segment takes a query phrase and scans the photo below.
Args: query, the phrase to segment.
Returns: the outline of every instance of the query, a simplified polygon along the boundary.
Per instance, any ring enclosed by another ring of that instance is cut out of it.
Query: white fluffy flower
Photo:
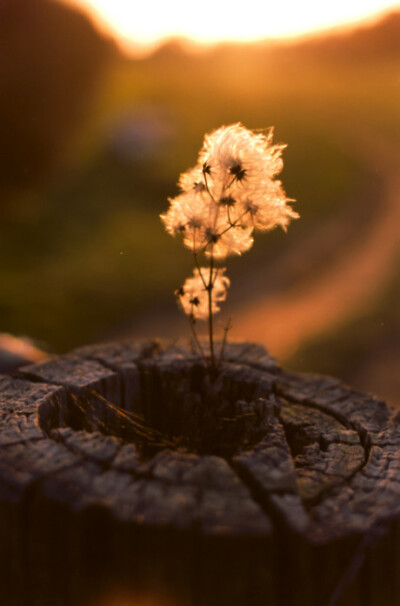
[[[269,130],[265,133],[254,133],[239,123],[217,129],[206,136],[196,165],[181,175],[178,183],[181,193],[170,201],[168,212],[160,216],[167,230],[172,236],[181,235],[185,246],[194,253],[196,268],[192,275],[176,293],[180,305],[190,320],[196,342],[204,357],[204,353],[193,326],[196,319],[209,320],[210,364],[215,369],[216,363],[213,342],[213,326],[212,315],[219,311],[219,304],[225,300],[230,281],[224,274],[225,269],[215,267],[215,262],[233,254],[240,254],[252,247],[254,230],[266,231],[280,225],[285,231],[289,221],[299,216],[291,207],[281,183],[276,177],[283,167],[281,155],[285,145],[272,144],[273,130]],[[210,265],[207,269],[198,266],[200,255],[210,258]]]
[[[196,236],[200,230],[204,228],[205,223],[211,221],[215,215],[215,208],[207,193],[191,191],[180,194],[175,198],[170,200],[170,206],[167,212],[161,218],[168,232],[172,235],[182,234],[186,246],[196,252],[198,247],[196,243]]]
[[[254,229],[265,231],[280,225],[285,231],[289,221],[299,216],[291,207],[280,182],[274,178],[281,170],[283,165],[281,154],[285,146],[272,143],[273,129],[263,133],[255,133],[238,124],[222,127],[205,136],[204,143],[199,155],[198,164],[181,175],[179,181],[182,193],[170,201],[170,209],[161,217],[168,232],[173,235],[182,234],[184,245],[197,254],[202,253],[220,260],[231,254],[240,254],[248,250],[253,244],[252,233]]]
[[[237,207],[237,213],[241,215],[241,220],[242,224],[260,231],[267,231],[279,226],[285,231],[291,219],[295,219],[300,216],[295,212],[288,203],[294,201],[287,198],[280,181],[276,180],[272,180],[268,182],[264,182],[262,187],[248,188],[244,196],[240,198]]]
[[[193,271],[193,276],[187,279],[182,287],[176,293],[180,304],[187,315],[194,319],[206,320],[208,317],[209,307],[210,273],[210,268],[200,268],[200,272],[197,268]],[[224,274],[225,268],[213,269],[212,279],[211,298],[211,311],[213,315],[220,310],[219,304],[225,300],[230,281]]]
[[[252,132],[238,123],[226,127],[222,127],[205,136],[204,144],[200,152],[198,162],[200,166],[205,167],[214,181],[214,186],[217,192],[221,186],[228,186],[230,182],[243,183],[256,179],[260,182],[274,178],[283,168],[283,162],[280,154],[286,145],[272,145],[273,129],[269,129],[266,134]]]
[[[172,235],[182,234],[184,245],[195,253],[204,253],[207,257],[212,255],[217,259],[222,259],[231,254],[240,254],[248,250],[253,244],[252,232],[254,226],[250,223],[245,224],[239,222],[234,226],[230,220],[226,205],[216,204],[205,190],[199,190],[195,191],[192,189],[181,194],[171,201],[169,210],[161,217],[168,232]]]
[[[252,225],[246,226],[239,224],[232,227],[227,218],[226,211],[220,211],[215,222],[205,227],[201,234],[204,244],[202,249],[207,256],[211,256],[220,260],[225,258],[229,255],[235,254],[239,255],[251,248],[253,241],[252,233],[253,229]]]
[[[183,192],[200,192],[206,189],[202,168],[198,166],[192,168],[181,174],[178,183],[178,185]]]

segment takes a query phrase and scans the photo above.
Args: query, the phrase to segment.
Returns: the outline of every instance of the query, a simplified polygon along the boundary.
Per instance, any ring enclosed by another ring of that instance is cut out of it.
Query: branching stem
[[[217,205],[217,204],[214,197],[211,192],[208,185],[207,174],[203,169],[203,173],[206,190],[213,202]]]
[[[212,292],[214,284],[213,283],[214,259],[213,253],[213,249],[211,249],[210,262],[210,272],[209,281],[207,289],[208,295],[208,322],[209,334],[210,356],[210,363],[212,368],[215,368],[214,341],[213,340],[213,328],[212,305]]]
[[[205,289],[207,290],[208,298],[208,327],[209,337],[210,359],[210,366],[215,369],[217,365],[215,359],[212,310],[212,297],[215,281],[218,274],[218,269],[214,272],[214,259],[213,244],[211,240],[199,251],[194,252],[194,261]],[[207,283],[202,273],[198,259],[198,255],[205,252],[211,243],[211,251],[209,256],[210,262],[209,278]],[[237,227],[243,217],[247,214],[247,210],[238,218],[234,221],[231,220],[228,207],[227,214],[229,224],[227,228],[222,231],[218,236],[219,237],[231,229]],[[231,326],[230,318],[224,330],[224,337],[218,362],[218,366],[222,361],[227,339],[227,334]],[[193,319],[189,318],[192,331],[197,346],[204,358],[204,352],[198,339],[194,325]],[[212,201],[218,206],[214,197],[209,188],[206,171],[203,168],[203,175],[206,190]],[[236,175],[224,189],[228,190],[236,178]],[[217,213],[215,219],[215,224],[217,220]],[[195,251],[195,240],[193,246]]]
[[[201,267],[198,261],[198,253],[194,252],[194,258],[195,264],[199,272],[200,277],[205,288],[207,289],[207,283],[205,280],[201,270]]]

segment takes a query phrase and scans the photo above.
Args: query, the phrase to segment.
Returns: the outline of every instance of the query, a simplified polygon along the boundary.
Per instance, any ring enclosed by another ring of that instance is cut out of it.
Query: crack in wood
[[[299,401],[287,394],[284,390],[279,389],[278,392],[281,398],[285,398],[287,402],[295,402],[297,405],[315,409],[333,418],[343,425],[346,428],[350,428],[358,434],[360,444],[364,451],[364,460],[351,472],[347,478],[348,482],[367,466],[370,456],[372,442],[371,437],[366,429],[363,428],[357,423],[345,418],[344,415],[334,411],[329,407],[309,401]],[[337,402],[346,401],[346,396]]]

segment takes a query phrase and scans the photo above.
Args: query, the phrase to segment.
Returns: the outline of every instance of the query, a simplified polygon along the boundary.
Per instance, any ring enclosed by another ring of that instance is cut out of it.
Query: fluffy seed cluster
[[[280,181],[274,178],[282,170],[283,164],[281,153],[285,146],[272,143],[273,134],[272,129],[265,133],[254,133],[238,123],[218,129],[205,137],[204,143],[199,155],[197,165],[181,175],[179,181],[181,192],[178,196],[170,200],[169,210],[161,216],[167,230],[172,235],[180,234],[186,247],[196,253],[204,253],[208,256],[212,254],[217,259],[222,259],[232,254],[240,254],[248,250],[253,244],[253,230],[265,231],[280,225],[285,230],[290,220],[299,217],[288,203],[293,201],[287,198]]]
[[[211,313],[214,314],[220,311],[219,303],[225,301],[230,281],[228,277],[224,276],[225,268],[215,269],[212,276],[210,268],[196,268],[193,273],[193,276],[187,279],[184,284],[176,293],[178,300],[184,311],[190,318],[204,320],[208,319],[209,307],[209,301],[208,292],[210,289],[211,295]]]
[[[239,255],[251,248],[254,230],[267,231],[279,226],[285,230],[290,220],[299,216],[291,207],[280,181],[276,179],[283,166],[281,155],[285,145],[272,144],[273,130],[261,133],[251,131],[238,123],[228,126],[224,126],[205,136],[196,166],[181,175],[178,184],[181,190],[178,196],[169,200],[170,206],[167,212],[160,216],[167,230],[172,236],[181,235],[185,246],[197,256],[201,255],[217,261],[234,254]],[[212,271],[208,281],[202,279],[202,270],[187,281],[184,288],[185,295],[180,298],[183,309],[193,317],[204,318],[203,306],[189,302],[200,298],[205,284],[209,289],[213,282]],[[219,284],[226,289],[226,278]],[[193,290],[195,284],[200,288],[197,292]],[[217,278],[212,288],[216,290]]]

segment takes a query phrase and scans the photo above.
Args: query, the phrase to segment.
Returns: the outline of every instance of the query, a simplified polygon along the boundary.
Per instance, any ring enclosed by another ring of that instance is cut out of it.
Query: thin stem
[[[230,188],[237,178],[236,175],[235,175],[229,183],[224,189],[228,190]]]
[[[224,329],[224,333],[222,345],[219,358],[218,364],[219,366],[222,362],[225,349],[227,340],[227,336],[228,332],[232,326],[231,319],[231,317],[230,317]]]
[[[228,205],[227,210],[227,216],[230,227],[234,227],[235,225],[234,221],[233,223],[230,216],[230,209]]]
[[[219,238],[226,233],[231,229],[238,226],[238,224],[241,220],[249,211],[247,210],[243,212],[241,216],[237,218],[237,219],[221,232],[215,235]],[[195,253],[197,255],[203,253],[207,250],[207,248],[212,242],[212,240],[209,240],[206,245],[203,246],[200,250]]]
[[[208,323],[209,333],[210,355],[210,359],[211,367],[215,369],[214,341],[213,343],[213,329],[212,306],[212,298],[213,280],[214,258],[212,248],[210,259],[210,276],[208,286]]]
[[[184,308],[179,297],[178,298],[178,302],[184,314],[187,318],[191,328],[194,339],[200,353],[203,358],[204,362],[208,362],[204,351],[198,338],[196,331],[194,327],[195,320],[194,319],[193,313],[189,314],[186,313]],[[192,308],[193,310],[193,306],[192,304]]]
[[[238,226],[238,224],[241,220],[249,211],[247,210],[243,212],[241,216],[236,219],[232,224],[230,221],[230,225],[226,228],[220,233],[218,235],[219,238],[231,229]]]
[[[210,190],[208,185],[207,174],[204,170],[203,173],[205,184],[206,190],[209,195],[211,199],[214,203],[216,207],[216,211],[214,219],[214,229],[215,229],[217,222],[220,209],[218,204]]]
[[[187,317],[189,321],[194,339],[202,357],[203,357],[204,361],[206,361],[206,356],[199,340],[194,326],[194,321],[193,317],[189,316],[187,316]]]
[[[228,222],[231,226],[232,225],[232,221],[230,217],[230,213],[229,206],[227,206],[227,214]]]
[[[195,252],[193,254],[196,267],[197,268],[202,281],[205,289],[207,289],[207,284],[203,276],[201,271],[201,267],[198,261],[197,255],[199,254]]]
[[[217,267],[216,269],[215,267],[215,271],[212,282],[212,286],[214,287],[214,285],[218,276],[218,274],[220,270],[221,269]]]
[[[205,184],[206,190],[209,195],[214,203],[217,204],[217,203],[210,190],[208,184],[207,178],[207,174],[203,169],[203,173]]]
[[[201,268],[198,262],[196,249],[196,240],[195,236],[196,232],[194,229],[193,236],[193,252],[195,264],[199,272],[199,274],[203,283],[203,284],[206,289],[206,283],[201,271]]]

